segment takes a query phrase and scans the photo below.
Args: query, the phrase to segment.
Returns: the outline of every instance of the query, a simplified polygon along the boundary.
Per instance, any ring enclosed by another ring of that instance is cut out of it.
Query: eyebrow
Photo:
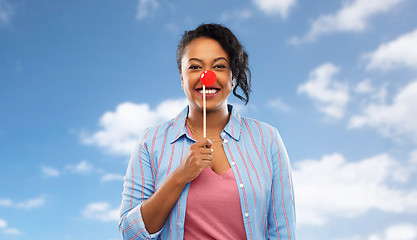
[[[214,58],[214,62],[221,60],[225,60],[227,62],[229,61],[224,57],[220,57],[215,59]]]
[[[216,59],[215,57],[214,62],[221,60],[225,60],[227,62],[229,61],[224,57],[219,57],[217,58]],[[204,62],[200,59],[196,58],[191,58],[187,61],[189,62],[195,60],[193,61]]]

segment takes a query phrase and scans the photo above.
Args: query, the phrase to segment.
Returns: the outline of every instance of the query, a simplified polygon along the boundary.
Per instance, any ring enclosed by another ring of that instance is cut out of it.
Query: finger
[[[212,154],[214,150],[212,149],[214,148],[201,148],[200,151],[201,154]]]
[[[201,166],[204,168],[210,166],[211,161],[206,160],[202,162]]]
[[[198,141],[195,143],[194,144],[195,147],[206,147],[211,148],[212,144],[212,143],[209,139],[205,138],[206,139],[202,139]]]
[[[204,138],[205,142],[205,146],[209,148],[213,147],[212,146],[212,141],[211,140],[206,138],[205,140]]]
[[[204,161],[211,161],[213,158],[214,157],[210,154],[202,154],[201,156],[200,154],[200,159]]]
[[[213,154],[207,154],[199,153],[196,159],[197,160],[198,158],[201,162],[202,161],[206,160],[211,161],[213,156],[211,155]]]

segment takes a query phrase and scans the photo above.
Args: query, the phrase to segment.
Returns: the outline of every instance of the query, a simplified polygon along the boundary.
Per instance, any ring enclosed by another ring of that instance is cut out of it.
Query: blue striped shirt
[[[242,213],[247,239],[255,240],[266,239],[295,240],[295,208],[290,163],[285,147],[277,130],[268,124],[242,116],[229,104],[230,120],[221,133],[223,141],[223,147],[230,165],[233,171],[238,188]],[[185,216],[187,199],[190,183],[186,185],[161,230],[157,233],[149,234],[146,229],[140,212],[141,204],[153,194],[173,170],[178,167],[189,148],[195,141],[189,134],[185,125],[188,112],[187,106],[177,117],[158,126],[148,129],[143,136],[130,160],[125,178],[119,229],[124,239],[183,239]]]

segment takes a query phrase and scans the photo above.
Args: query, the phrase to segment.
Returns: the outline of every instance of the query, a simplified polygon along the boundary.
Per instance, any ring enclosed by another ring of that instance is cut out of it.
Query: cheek
[[[232,89],[232,74],[225,73],[223,79],[223,86],[228,87],[226,88]]]
[[[192,74],[183,74],[182,77],[182,79],[184,83],[184,90],[187,94],[188,91],[190,93],[194,92],[195,85],[197,84],[197,81],[199,81],[199,78],[197,78]]]

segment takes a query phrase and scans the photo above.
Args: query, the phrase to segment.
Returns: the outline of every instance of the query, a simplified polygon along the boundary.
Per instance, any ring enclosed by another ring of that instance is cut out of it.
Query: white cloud
[[[23,234],[17,229],[13,228],[7,228],[3,230],[4,235],[5,234],[12,235],[19,235]]]
[[[341,155],[335,152],[335,154],[323,156],[322,160],[306,160],[295,164],[293,168],[293,177],[295,189],[297,212],[297,222],[302,225],[324,225],[332,216],[351,218],[356,217],[372,209],[376,209],[384,212],[399,213],[417,213],[417,191],[413,190],[407,191],[407,190],[390,187],[390,183],[396,183],[396,185],[407,182],[413,170],[407,166],[404,166],[387,154],[382,154],[356,162],[349,162]]]
[[[361,94],[366,94],[374,92],[375,90],[372,84],[370,79],[366,79],[358,83],[355,89],[355,92]]]
[[[267,107],[274,109],[275,109],[286,112],[290,110],[290,107],[284,102],[280,99],[277,98],[277,99],[272,100],[267,103]]]
[[[403,224],[399,225],[396,225],[389,228],[385,231],[385,234],[379,239],[388,240],[413,240],[417,239],[417,227],[416,225],[408,224]]]
[[[282,18],[286,18],[288,15],[291,8],[296,5],[296,0],[253,0],[254,4],[262,11],[266,14],[269,15],[276,14],[280,14]]]
[[[348,238],[338,239],[339,240],[416,240],[417,238],[417,225],[415,225],[407,223],[402,223],[404,224],[399,224],[388,227],[384,232],[372,234],[366,237],[356,236]]]
[[[316,69],[311,72],[308,81],[298,87],[298,93],[303,93],[313,99],[315,103],[319,110],[323,112],[329,116],[337,119],[341,119],[344,115],[345,107],[349,99],[348,86],[334,79],[333,80],[333,76],[339,72],[339,68],[331,63],[326,63],[316,68]]]
[[[51,167],[43,166],[42,165],[41,170],[44,176],[48,178],[49,177],[59,177],[60,173],[59,170],[56,169]]]
[[[0,206],[5,207],[10,207],[22,209],[26,209],[27,210],[39,207],[44,205],[45,203],[45,197],[43,196],[39,196],[41,197],[30,199],[24,200],[19,202],[15,201],[13,201],[10,199],[0,199]]]
[[[7,0],[0,0],[0,24],[8,24],[10,20],[14,13],[13,7],[10,4]]]
[[[104,174],[101,178],[100,181],[104,182],[113,181],[123,181],[124,177],[123,175],[118,174],[106,173],[108,174]]]
[[[167,29],[171,32],[177,35],[180,35],[182,32],[180,28],[177,24],[173,22],[170,22],[166,24],[165,27]]]
[[[157,0],[139,0],[138,7],[138,11],[136,17],[138,19],[143,19],[147,17],[155,12],[159,6],[159,4]]]
[[[1,219],[0,220],[0,228],[6,228],[7,226],[7,222],[5,220]]]
[[[15,206],[16,208],[25,209],[27,210],[30,209],[36,208],[44,205],[45,203],[45,199],[43,196],[39,196],[41,197],[26,200],[21,202],[16,203]]]
[[[94,166],[90,163],[87,161],[85,160],[75,165],[67,165],[66,168],[67,169],[72,172],[75,173],[83,174],[87,174],[93,171],[94,170]]]
[[[410,161],[411,165],[415,168],[417,167],[417,149],[415,150],[413,150],[410,154]]]
[[[124,181],[124,176],[119,174],[110,173],[106,173],[106,171],[102,169],[96,167],[88,161],[85,160],[75,164],[70,164],[65,166],[62,171],[53,168],[45,167],[41,168],[44,173],[45,177],[58,177],[61,173],[65,174],[68,173],[77,174],[81,174],[86,175],[92,173],[97,173],[101,175],[100,180],[101,182],[120,181]],[[0,206],[11,206],[12,204],[11,199],[0,199]],[[24,206],[21,203],[20,206]]]
[[[15,235],[20,235],[21,233],[18,229],[10,228],[7,227],[8,225],[7,221],[6,221],[2,219],[0,219],[0,228],[4,234]]]
[[[307,34],[303,38],[293,37],[290,41],[290,43],[297,44],[304,42],[310,42],[316,40],[320,35],[333,33],[336,32],[359,32],[363,31],[367,28],[369,19],[374,16],[381,13],[387,12],[404,0],[354,0],[352,1],[344,1],[343,7],[335,13],[320,16],[315,20],[313,22],[311,28]]]
[[[392,104],[380,103],[370,103],[364,107],[361,114],[350,118],[349,127],[354,128],[369,126],[377,129],[385,135],[391,137],[391,136],[409,139],[416,143],[417,143],[417,126],[416,122],[417,116],[417,81],[415,81],[410,83],[393,98]]]
[[[0,206],[8,207],[12,205],[12,201],[9,199],[0,199]]]
[[[109,221],[118,221],[119,219],[120,210],[118,209],[111,209],[111,207],[109,203],[105,202],[94,202],[96,203],[91,203],[87,205],[87,206],[82,212],[83,216],[86,218],[93,219],[106,222]]]
[[[381,86],[379,90],[370,96],[369,100],[373,100],[376,103],[385,104],[386,102],[387,97],[388,93],[387,86],[388,88],[388,84],[386,83]]]
[[[369,59],[369,62],[366,68],[368,69],[377,69],[388,70],[397,68],[402,67],[408,67],[412,68],[417,69],[417,29],[412,32],[405,34],[390,42],[380,45],[377,50],[371,53],[365,54],[363,58]]]
[[[252,17],[253,13],[252,14],[252,10],[248,9],[236,9],[232,10],[228,10],[222,13],[222,14],[220,17],[220,21],[223,22],[230,20],[230,19],[235,20],[246,20]]]
[[[150,107],[147,103],[137,104],[127,102],[119,104],[114,112],[105,112],[100,119],[99,124],[102,128],[102,129],[90,135],[84,132],[81,133],[81,139],[83,143],[90,145],[95,145],[106,149],[112,153],[127,155],[130,155],[140,135],[145,129],[149,127],[170,119],[176,116],[188,103],[187,99],[180,99],[176,100],[167,100],[161,103],[154,109],[150,109]]]

